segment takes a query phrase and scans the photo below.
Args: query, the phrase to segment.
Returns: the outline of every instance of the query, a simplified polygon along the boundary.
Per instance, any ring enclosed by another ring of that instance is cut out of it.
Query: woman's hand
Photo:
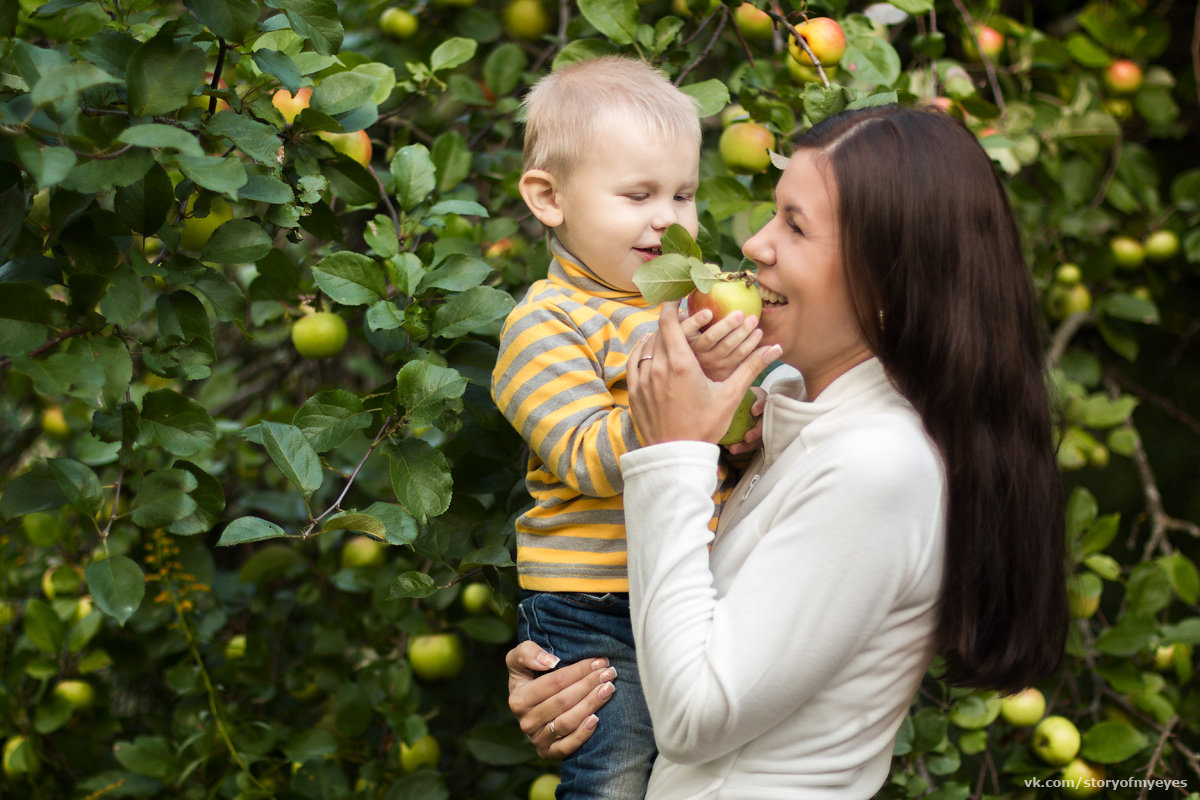
[[[631,351],[627,373],[631,408],[635,423],[647,444],[681,440],[718,441],[725,433],[735,410],[757,374],[779,356],[781,349],[776,345],[759,348],[742,360],[725,381],[711,381],[704,373],[688,342],[678,315],[678,303],[665,303],[660,313],[658,333],[642,340]]]
[[[531,641],[524,641],[506,653],[506,663],[509,673],[509,705],[521,728],[534,745],[540,758],[561,759],[574,752],[592,735],[598,722],[595,712],[611,698],[616,671],[602,658],[583,661],[549,672],[560,661]]]

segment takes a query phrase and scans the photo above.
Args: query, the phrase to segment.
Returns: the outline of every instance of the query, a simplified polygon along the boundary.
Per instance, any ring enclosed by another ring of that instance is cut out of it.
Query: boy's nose
[[[671,204],[664,204],[656,207],[652,216],[651,224],[655,229],[664,230],[678,221],[678,215]]]

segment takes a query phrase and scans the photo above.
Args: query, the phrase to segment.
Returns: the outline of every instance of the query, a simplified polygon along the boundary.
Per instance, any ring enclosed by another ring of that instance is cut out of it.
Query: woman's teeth
[[[788,302],[786,297],[759,284],[758,290],[764,305],[782,305]]]

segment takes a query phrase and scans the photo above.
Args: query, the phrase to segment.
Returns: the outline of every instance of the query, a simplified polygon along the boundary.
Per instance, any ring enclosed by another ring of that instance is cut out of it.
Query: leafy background
[[[707,116],[699,240],[706,259],[737,270],[740,241],[769,215],[773,173],[735,175],[717,156],[720,111],[734,101],[773,132],[784,155],[790,135],[852,103],[949,97],[998,164],[1013,198],[1051,333],[1047,347],[1061,413],[1076,618],[1065,668],[1041,687],[1051,708],[1082,730],[1082,755],[1114,778],[1177,778],[1200,788],[1200,714],[1191,649],[1200,639],[1198,548],[1200,200],[1197,14],[1193,3],[1141,0],[815,2],[775,6],[776,30],[762,39],[740,32],[732,13],[739,3],[613,0],[525,4],[522,17],[500,0],[435,0],[408,5],[420,30],[403,40],[380,33],[385,2],[317,0],[0,0],[0,737],[6,741],[4,796],[40,798],[517,798],[546,770],[507,714],[502,656],[513,638],[512,518],[528,500],[521,482],[522,443],[492,406],[487,389],[499,322],[527,285],[546,271],[545,247],[515,189],[520,165],[519,96],[553,65],[612,51],[644,56],[699,99]],[[1023,780],[1056,775],[1030,752],[1031,731],[996,718],[994,697],[950,690],[932,672],[901,731],[884,797],[1036,797]],[[807,16],[834,15],[847,33],[847,55],[828,83],[794,77],[781,28]],[[340,314],[352,333],[340,356],[309,361],[290,345],[290,324],[313,309]],[[405,652],[409,640],[449,632],[465,645],[467,668],[449,681],[416,678]],[[1119,264],[1111,239],[1173,231],[1179,252],[1131,266]],[[1146,81],[1130,96],[1105,87],[1103,71],[1117,57],[1138,61]],[[397,752],[429,733],[441,744],[437,764],[407,774]],[[367,131],[373,152],[365,165],[334,150],[319,133]],[[314,88],[311,104],[290,125],[270,101],[277,89]],[[977,55],[971,26],[986,22],[1006,37],[996,56]],[[488,607],[463,607],[462,587],[479,582],[494,591]],[[84,680],[95,702],[73,704],[56,686]],[[1187,791],[1108,789],[1114,797],[1187,796]],[[1083,281],[1071,290],[1060,265],[1077,264]]]

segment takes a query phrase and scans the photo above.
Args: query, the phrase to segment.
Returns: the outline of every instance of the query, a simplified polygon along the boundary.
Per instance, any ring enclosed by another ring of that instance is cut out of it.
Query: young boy
[[[628,353],[643,335],[656,331],[659,308],[647,305],[631,279],[637,268],[659,254],[662,233],[674,222],[698,234],[696,203],[701,132],[695,102],[647,64],[630,58],[606,57],[565,67],[538,81],[526,98],[525,164],[519,191],[533,214],[550,230],[551,262],[547,279],[535,282],[506,320],[491,389],[497,405],[531,447],[526,482],[535,504],[517,519],[520,637],[532,639],[565,663],[606,656],[617,673],[614,696],[601,710],[594,735],[562,764],[559,798],[642,798],[655,752],[649,716],[639,685],[629,610],[620,455],[641,445],[629,408],[625,376]],[[757,319],[738,317],[716,324],[703,336],[689,337],[709,377],[722,378],[758,343]],[[689,321],[687,330],[697,334],[698,323]]]

